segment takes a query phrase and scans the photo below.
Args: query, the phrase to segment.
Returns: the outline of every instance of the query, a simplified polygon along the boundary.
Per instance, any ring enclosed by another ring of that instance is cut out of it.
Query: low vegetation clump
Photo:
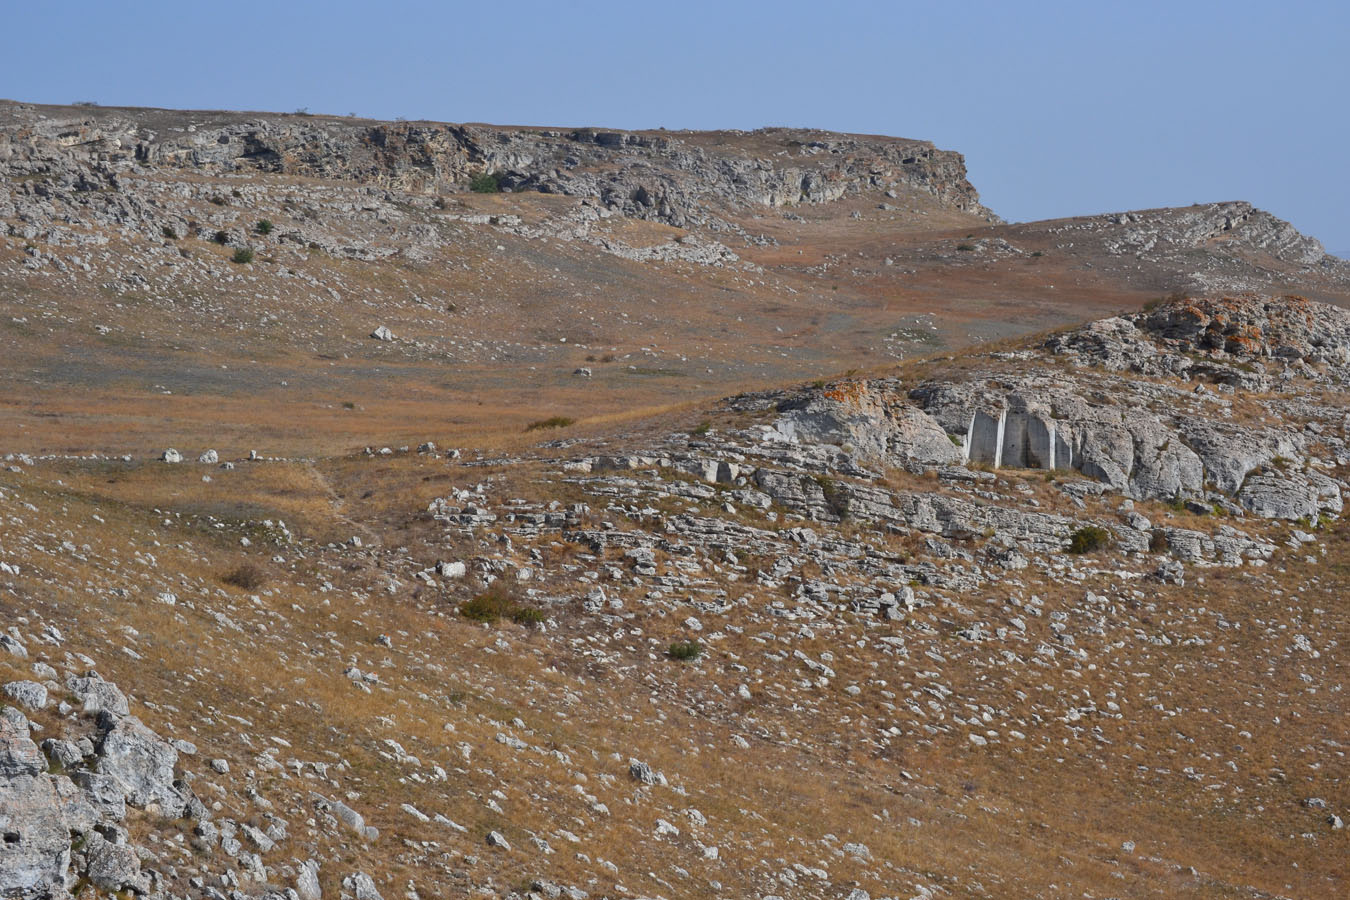
[[[1068,552],[1076,554],[1082,554],[1096,551],[1104,548],[1110,544],[1110,533],[1102,527],[1089,525],[1078,529],[1071,534]]]
[[[963,252],[972,252],[976,250],[976,247],[974,245],[967,243],[962,243],[957,246],[956,250]]]
[[[462,605],[459,610],[461,615],[475,622],[492,623],[504,618],[521,625],[532,625],[544,623],[546,616],[542,610],[521,603],[512,591],[507,588],[495,584]]]
[[[672,643],[667,652],[671,658],[681,661],[695,661],[702,655],[703,649],[700,643],[693,640]]]
[[[262,569],[250,563],[246,563],[238,566],[221,577],[223,583],[249,591],[259,590],[266,582],[266,576]]]
[[[471,191],[478,193],[499,193],[501,189],[500,181],[497,175],[490,173],[482,173],[472,177],[469,183]]]
[[[526,426],[525,431],[527,432],[545,429],[554,429],[567,427],[575,424],[575,419],[570,417],[562,416],[555,416],[549,418],[535,421],[530,423]]]
[[[236,249],[232,257],[232,261],[237,264],[247,264],[252,262],[254,258],[254,251],[250,248],[245,247]]]
[[[825,475],[813,475],[812,478],[820,488],[827,507],[842,521],[848,518],[849,512],[849,500],[847,492],[835,479]]]
[[[510,616],[511,620],[517,624],[522,625],[536,625],[541,624],[546,620],[546,616],[544,612],[538,608],[525,606],[517,606],[511,611]]]
[[[257,222],[255,226],[256,233],[260,235],[267,235],[271,233],[274,227],[273,223],[265,218]]]

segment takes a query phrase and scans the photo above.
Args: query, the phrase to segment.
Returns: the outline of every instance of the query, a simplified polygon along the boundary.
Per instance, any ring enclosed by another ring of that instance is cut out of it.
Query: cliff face
[[[189,169],[210,174],[262,172],[354,182],[412,193],[442,193],[462,189],[474,174],[494,173],[504,188],[591,198],[622,214],[683,227],[711,223],[719,210],[828,202],[867,189],[915,188],[931,194],[946,206],[998,220],[981,206],[960,154],[937,149],[930,142],[783,129],[742,132],[666,133],[581,130],[545,130],[416,122],[387,123],[294,115],[258,115],[85,108],[45,108],[11,103],[0,105],[0,173],[16,176],[67,174],[96,182],[133,169]]]

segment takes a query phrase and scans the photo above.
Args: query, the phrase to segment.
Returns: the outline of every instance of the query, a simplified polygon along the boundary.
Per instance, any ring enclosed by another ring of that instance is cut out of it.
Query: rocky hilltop
[[[718,224],[717,213],[728,208],[777,207],[828,202],[863,191],[913,187],[928,193],[947,206],[998,220],[980,205],[959,153],[939,150],[929,142],[784,129],[749,132],[625,132],[590,129],[551,130],[413,122],[388,123],[301,115],[279,116],[80,108],[53,115],[57,111],[7,102],[0,107],[0,172],[16,176],[57,176],[63,185],[85,191],[111,187],[118,173],[162,169],[238,175],[265,173],[361,183],[406,193],[439,194],[464,189],[474,175],[493,175],[501,188],[591,199],[626,215],[681,226]]]

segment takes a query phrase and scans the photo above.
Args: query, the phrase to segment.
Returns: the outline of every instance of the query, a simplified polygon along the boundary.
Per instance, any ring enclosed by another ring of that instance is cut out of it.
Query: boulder
[[[90,831],[83,852],[85,859],[85,877],[95,886],[110,892],[134,889],[139,893],[145,893],[148,887],[147,880],[141,873],[139,856],[129,844],[108,842],[98,831]]]
[[[790,441],[838,446],[865,462],[879,465],[900,466],[911,463],[936,465],[961,462],[963,454],[937,421],[922,410],[905,402],[894,391],[895,386],[885,382],[847,381],[785,401],[780,406],[781,416],[775,425],[777,432]]]
[[[174,770],[179,752],[134,717],[117,718],[105,717],[107,727],[98,746],[98,760],[95,773],[111,778],[128,804],[140,808],[158,807],[163,815],[170,818],[182,816],[187,801],[174,786]]]
[[[295,890],[300,900],[322,900],[322,890],[318,876],[320,865],[313,858],[298,866],[296,878]]]
[[[364,872],[357,872],[344,878],[342,884],[344,888],[352,893],[356,900],[383,900],[374,883],[373,879]]]
[[[96,672],[91,671],[82,676],[70,676],[67,680],[67,688],[83,705],[83,713],[92,717],[104,712],[119,716],[129,715],[129,705],[125,696],[116,685],[106,681]]]
[[[35,900],[64,894],[66,873],[70,862],[70,830],[51,777],[46,774],[46,763],[30,736],[26,721],[19,716],[0,716],[0,896],[12,900]]]
[[[48,693],[46,687],[36,681],[16,681],[7,683],[3,687],[4,695],[23,707],[32,710],[40,710],[46,708],[48,701]]]

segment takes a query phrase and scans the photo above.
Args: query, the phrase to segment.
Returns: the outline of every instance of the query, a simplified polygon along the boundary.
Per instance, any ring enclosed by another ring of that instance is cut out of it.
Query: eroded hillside
[[[1350,638],[1350,535],[1343,522],[1350,434],[1350,268],[1283,221],[1241,202],[1006,225],[981,206],[959,155],[919,141],[796,130],[634,133],[0,103],[0,896],[20,900],[142,896],[154,900],[407,900],[451,896],[538,898],[1340,897],[1346,895],[1345,641]]]
[[[8,866],[7,891],[33,897],[57,884],[190,897],[294,889],[303,897],[480,895],[706,897],[1339,896],[1345,889],[1344,663],[1348,544],[1340,517],[1346,476],[1350,317],[1338,310],[1284,297],[1175,302],[1013,349],[905,365],[888,376],[736,397],[693,418],[487,458],[427,445],[320,461],[14,461],[0,481],[0,582],[8,610],[5,786],[24,867]]]
[[[376,122],[308,116],[44,107],[0,103],[0,351],[10,363],[3,373],[6,451],[139,452],[150,443],[211,444],[231,452],[324,453],[433,434],[444,440],[499,443],[539,418],[624,418],[799,378],[823,377],[1114,313],[1174,291],[1286,290],[1337,303],[1350,298],[1346,265],[1270,214],[1236,203],[1021,225],[1000,225],[979,203],[960,156],[920,141],[777,129],[755,132],[615,132]]]

